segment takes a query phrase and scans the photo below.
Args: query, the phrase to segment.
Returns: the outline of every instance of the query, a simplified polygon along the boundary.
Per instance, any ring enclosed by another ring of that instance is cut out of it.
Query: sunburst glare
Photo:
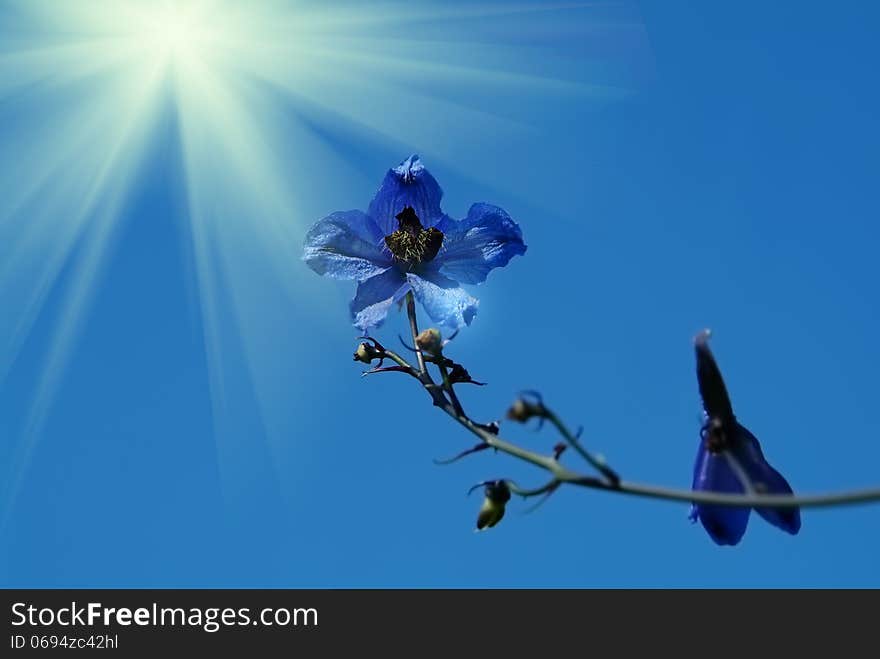
[[[88,304],[126,214],[124,210],[162,116],[172,116],[183,173],[179,185],[187,204],[179,215],[190,233],[214,412],[219,421],[230,416],[226,366],[235,350],[250,376],[253,399],[261,406],[264,356],[258,322],[261,299],[249,267],[255,253],[293,295],[302,234],[318,212],[337,207],[338,198],[317,209],[304,201],[305,193],[330,177],[359,180],[364,176],[332,139],[333,130],[357,135],[401,157],[418,150],[457,172],[489,149],[499,153],[517,131],[529,130],[527,108],[534,98],[611,97],[628,92],[610,77],[590,79],[581,59],[547,55],[540,45],[541,35],[566,33],[570,12],[596,12],[595,30],[630,21],[588,4],[539,3],[483,6],[475,3],[234,2],[230,0],[7,0],[0,9],[0,96],[17,102],[3,103],[0,220],[0,384],[10,372],[30,332],[51,305],[54,320],[9,461],[3,476],[7,509],[47,416],[61,374],[87,318]],[[218,430],[218,452],[224,453],[224,431]],[[231,434],[235,424],[217,422]]]

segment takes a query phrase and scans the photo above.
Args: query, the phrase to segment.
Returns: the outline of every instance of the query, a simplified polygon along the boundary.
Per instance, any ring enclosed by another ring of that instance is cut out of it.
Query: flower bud
[[[490,481],[485,484],[485,496],[478,515],[476,527],[478,531],[495,526],[504,516],[506,503],[510,500],[511,495],[508,486],[502,479],[498,481]]]
[[[416,344],[421,351],[432,355],[440,355],[443,346],[441,334],[436,328],[429,328],[422,331],[416,338]]]
[[[367,343],[361,343],[358,347],[353,356],[353,360],[369,364],[375,359],[382,359],[382,352],[374,346]]]
[[[534,417],[543,417],[545,414],[545,410],[541,402],[535,403],[519,398],[512,404],[507,413],[507,418],[519,422],[524,423]]]

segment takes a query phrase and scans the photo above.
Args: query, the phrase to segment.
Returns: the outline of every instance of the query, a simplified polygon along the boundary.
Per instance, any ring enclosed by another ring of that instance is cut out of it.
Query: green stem
[[[531,490],[522,489],[514,485],[510,490],[521,496],[528,497],[546,493],[554,484],[565,484],[658,500],[736,507],[775,508],[815,508],[880,502],[880,488],[872,488],[813,495],[798,495],[728,494],[716,492],[685,490],[632,482],[583,475],[567,469],[552,456],[539,454],[511,443],[477,425],[462,413],[458,412],[425,370],[419,371],[396,353],[386,349],[385,356],[406,369],[408,373],[420,382],[437,406],[466,429],[497,450],[534,465],[550,473],[553,479],[544,486]],[[563,435],[571,446],[603,474],[608,468],[589,454],[551,411],[547,417]],[[414,308],[411,321],[415,329]]]
[[[582,446],[577,438],[562,422],[554,412],[544,408],[546,417],[557,429],[571,447],[592,466],[598,471],[612,484],[618,483],[620,480],[619,476],[602,461],[595,457]]]
[[[416,314],[414,295],[410,290],[406,295],[406,301],[407,313],[409,320],[412,336],[412,338],[418,361],[418,365],[420,373],[426,373],[426,369],[424,357],[418,344],[417,339],[419,333]]]
[[[448,394],[455,411],[458,416],[466,416],[462,406],[453,388],[453,385],[450,380],[447,367],[443,363],[441,359],[438,363],[438,367],[441,373],[444,388]]]

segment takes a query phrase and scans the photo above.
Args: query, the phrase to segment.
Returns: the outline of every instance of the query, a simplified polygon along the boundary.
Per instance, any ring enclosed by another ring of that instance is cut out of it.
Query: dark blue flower
[[[695,341],[698,383],[707,420],[703,427],[693,475],[693,490],[743,494],[746,490],[743,480],[747,481],[756,494],[793,494],[792,489],[784,477],[767,462],[756,437],[736,419],[722,376],[707,343],[708,333],[701,333]],[[751,510],[749,507],[735,507],[704,504],[693,504],[690,517],[693,522],[699,520],[714,542],[720,545],[737,545],[744,535]],[[793,535],[801,529],[799,508],[756,508],[756,512],[771,524]]]
[[[525,254],[526,249],[519,226],[499,207],[483,203],[473,204],[464,220],[454,220],[443,213],[440,207],[442,191],[436,180],[421,163],[416,154],[388,172],[366,213],[356,210],[335,212],[317,222],[309,231],[305,239],[304,260],[317,274],[359,282],[350,310],[355,326],[365,331],[382,323],[391,307],[411,291],[435,323],[454,329],[470,324],[476,313],[478,301],[461,288],[460,283],[475,284],[483,282],[492,268],[505,266],[513,256]]]

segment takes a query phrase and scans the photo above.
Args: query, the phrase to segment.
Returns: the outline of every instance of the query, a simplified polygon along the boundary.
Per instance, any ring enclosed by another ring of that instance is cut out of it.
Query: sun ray
[[[260,447],[261,430],[243,444],[240,405],[249,406],[259,427],[271,428],[272,370],[277,362],[263,345],[274,310],[263,296],[270,280],[284,290],[293,309],[320,304],[302,291],[298,254],[301,239],[314,214],[336,206],[317,207],[311,199],[317,190],[337,194],[363,173],[328,132],[328,126],[403,155],[419,150],[463,175],[464,165],[504,151],[524,135],[541,133],[533,109],[544,103],[581,99],[612,100],[629,92],[631,84],[606,66],[584,67],[584,60],[543,46],[547,33],[573,34],[572,44],[627,24],[629,14],[608,3],[296,2],[277,0],[248,4],[227,0],[77,0],[8,0],[0,10],[0,135],[4,140],[0,171],[5,187],[0,209],[0,391],[33,327],[49,312],[56,320],[29,407],[22,412],[21,432],[5,474],[4,510],[8,512],[52,405],[59,380],[87,320],[89,304],[125,216],[126,201],[138,177],[163,108],[174,107],[186,205],[179,218],[188,224],[219,453],[230,467],[259,448],[272,463],[271,441]],[[581,33],[573,32],[572,12],[588,13]],[[488,172],[470,170],[467,176],[492,182]],[[46,309],[57,291],[63,292],[56,309]]]

